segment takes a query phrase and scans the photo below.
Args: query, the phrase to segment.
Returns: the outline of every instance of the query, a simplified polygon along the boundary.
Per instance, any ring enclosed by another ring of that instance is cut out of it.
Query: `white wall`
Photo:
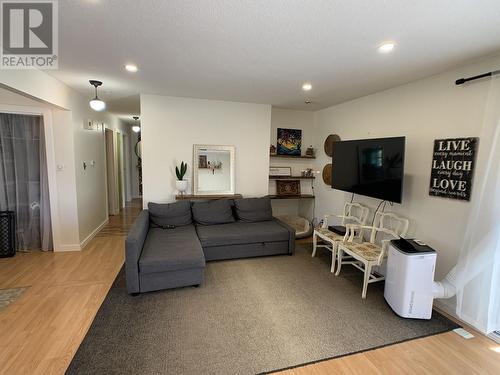
[[[189,181],[189,192],[192,188],[193,144],[231,145],[235,146],[236,192],[248,196],[260,196],[268,194],[268,179],[271,112],[271,107],[266,105],[149,95],[141,95],[141,109],[143,180],[144,203],[145,207],[149,201],[158,202],[173,201],[176,193],[175,186],[175,166],[186,160],[188,164],[187,177]]]
[[[277,128],[283,128],[298,129],[302,130],[302,154],[305,154],[306,150],[310,145],[314,145],[314,113],[311,111],[302,111],[277,108],[273,107],[271,113],[271,143],[276,147],[277,139]],[[298,215],[311,219],[314,200],[272,200],[273,215]],[[277,158],[270,158],[270,166],[284,166],[292,168],[292,175],[300,175],[302,170],[313,167],[312,161],[305,159]],[[301,180],[301,192],[304,194],[313,194],[313,187],[312,183],[316,184],[320,181]],[[276,194],[276,180],[269,180],[269,194]]]
[[[482,118],[489,87],[489,80],[478,81],[464,86],[455,86],[454,81],[459,78],[475,75],[498,68],[500,64],[500,56],[451,71],[325,109],[315,113],[315,130],[314,143],[319,149],[329,134],[337,133],[343,140],[395,136],[406,136],[405,174],[403,203],[386,209],[396,211],[408,218],[411,223],[409,236],[420,238],[436,249],[438,253],[436,275],[440,279],[455,265],[465,230],[465,226],[472,203],[428,196],[434,138],[479,136],[482,123]],[[316,215],[320,217],[327,213],[339,213],[350,194],[334,190],[319,179],[316,190]],[[480,142],[476,172],[481,170],[484,156],[489,152]],[[330,160],[321,148],[315,164],[319,170]],[[379,200],[358,196],[355,200],[376,208]]]
[[[91,110],[88,105],[88,98],[73,90],[44,72],[33,70],[25,70],[19,71],[12,70],[8,71],[0,71],[0,84],[9,89],[30,97],[42,107],[50,107],[52,111],[56,164],[59,168],[57,172],[57,185],[59,208],[59,221],[63,227],[61,231],[61,245],[55,250],[78,250],[94,232],[101,225],[107,220],[104,148],[104,138],[102,132],[84,130],[83,124],[85,120],[90,119],[102,122],[113,128],[118,128],[122,126],[116,117],[108,113],[97,113]],[[94,166],[83,170],[83,161],[96,161]],[[26,98],[18,94],[17,103],[10,104],[26,105]],[[5,99],[11,102],[14,95]]]

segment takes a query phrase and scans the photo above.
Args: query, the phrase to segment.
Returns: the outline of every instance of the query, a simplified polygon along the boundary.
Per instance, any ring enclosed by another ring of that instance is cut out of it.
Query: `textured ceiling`
[[[60,70],[49,73],[90,97],[93,93],[87,79],[100,79],[104,81],[101,96],[109,102],[111,111],[127,115],[139,112],[138,94],[144,93],[262,103],[288,108],[315,110],[431,75],[500,50],[500,0],[494,0],[384,0],[205,0],[108,0],[60,0]],[[380,55],[375,48],[385,40],[396,40],[397,46],[392,54]],[[139,67],[139,72],[131,75],[122,69],[125,62],[135,62]],[[307,95],[300,90],[304,80],[313,83],[313,90]],[[313,102],[309,105],[303,104],[306,97]]]

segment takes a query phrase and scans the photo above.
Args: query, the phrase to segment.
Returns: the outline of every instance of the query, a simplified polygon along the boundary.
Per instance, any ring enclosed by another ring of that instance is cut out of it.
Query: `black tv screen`
[[[345,141],[334,142],[332,164],[332,188],[397,203],[401,203],[402,196],[404,169],[405,137],[394,137],[390,138],[383,138]]]

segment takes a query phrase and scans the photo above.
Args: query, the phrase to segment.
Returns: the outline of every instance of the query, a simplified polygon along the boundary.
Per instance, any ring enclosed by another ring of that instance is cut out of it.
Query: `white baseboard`
[[[105,218],[107,219],[104,221],[87,236],[80,244],[80,249],[84,249],[85,247],[97,234],[109,221],[109,218]]]
[[[496,331],[492,333],[487,336],[489,337],[496,342],[500,344],[500,332]]]
[[[80,251],[81,249],[80,244],[61,244],[63,245],[59,245],[58,248],[54,249],[54,252],[69,252]]]

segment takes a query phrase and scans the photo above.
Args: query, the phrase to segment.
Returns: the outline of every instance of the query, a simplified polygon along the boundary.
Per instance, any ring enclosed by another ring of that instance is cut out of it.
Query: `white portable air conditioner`
[[[436,252],[431,248],[420,241],[416,240],[410,240],[401,239],[391,241],[388,250],[388,255],[386,275],[384,297],[395,313],[404,318],[427,319],[431,319],[433,302],[435,295],[434,276],[436,260]]]

